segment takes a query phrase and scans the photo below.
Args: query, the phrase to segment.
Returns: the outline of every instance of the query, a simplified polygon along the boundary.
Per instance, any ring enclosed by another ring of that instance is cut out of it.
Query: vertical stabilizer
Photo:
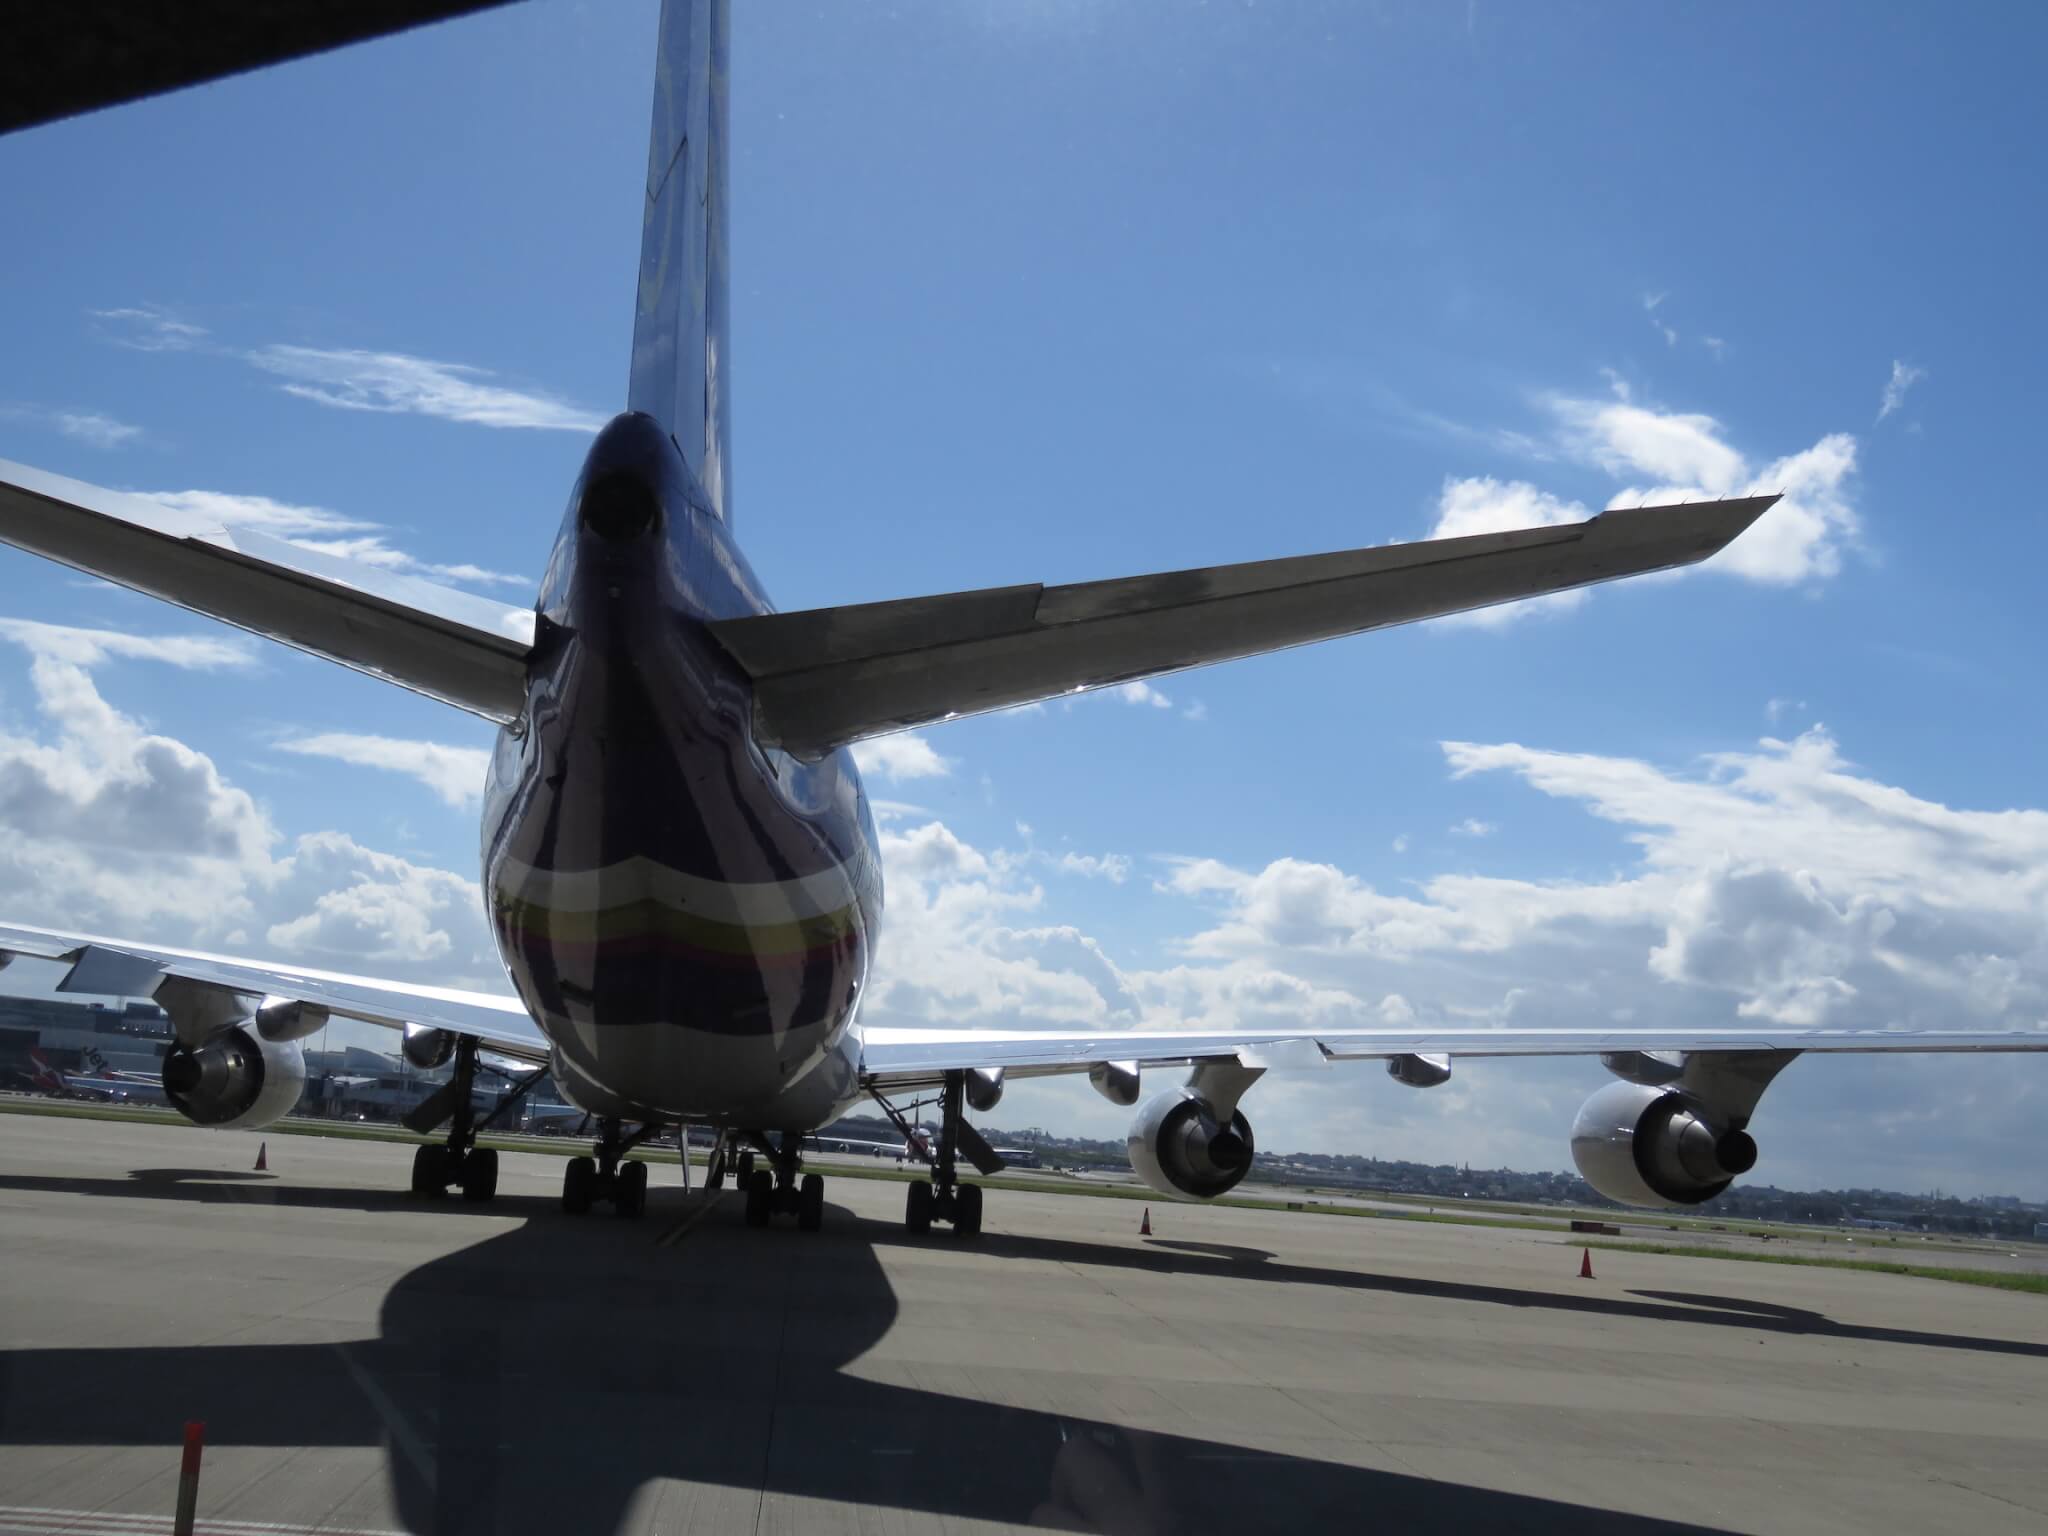
[[[727,318],[727,68],[730,16],[727,0],[665,0],[661,13],[628,408],[654,416],[670,432],[718,516],[730,518],[730,483]]]

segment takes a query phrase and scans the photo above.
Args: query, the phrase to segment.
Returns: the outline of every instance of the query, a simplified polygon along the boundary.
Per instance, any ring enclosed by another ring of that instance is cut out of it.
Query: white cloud
[[[230,528],[246,528],[273,535],[308,551],[400,573],[476,585],[532,586],[528,577],[491,570],[468,562],[440,563],[425,561],[391,545],[379,524],[321,507],[281,502],[265,496],[204,490],[145,492],[150,500],[192,518]]]
[[[39,658],[86,669],[109,659],[157,661],[188,670],[248,669],[256,663],[250,647],[238,637],[140,635],[117,631],[57,625],[31,620],[0,618],[0,637],[20,645]]]
[[[1902,407],[1908,392],[1914,383],[1925,377],[1925,369],[1894,359],[1891,372],[1882,394],[1880,410],[1876,419],[1881,421]]]
[[[1395,837],[1392,841],[1391,847],[1393,852],[1397,854],[1404,854],[1410,845],[1408,835],[1402,834]]]
[[[1103,878],[1114,884],[1123,884],[1128,877],[1132,862],[1129,857],[1121,854],[1085,855],[1070,852],[1060,855],[1055,865],[1061,872],[1089,878]]]
[[[485,749],[371,735],[323,733],[277,742],[277,749],[301,755],[323,757],[359,766],[401,773],[419,780],[451,807],[462,808],[480,800],[491,753]]]
[[[1437,517],[1428,537],[1446,538],[1574,523],[1594,515],[1578,502],[1565,502],[1523,481],[1500,482],[1488,476],[1446,480],[1439,498]],[[1497,628],[1537,613],[1557,613],[1579,606],[1586,598],[1584,590],[1571,590],[1453,615],[1435,622],[1446,625]]]
[[[596,432],[606,418],[543,393],[517,390],[486,382],[494,376],[487,370],[396,353],[273,344],[247,353],[249,362],[288,381],[281,386],[287,393],[339,408],[380,413],[409,413],[489,426]]]
[[[1203,700],[1197,699],[1190,702],[1182,711],[1182,717],[1193,722],[1200,722],[1208,719],[1208,709],[1206,704]]]
[[[92,315],[109,323],[105,334],[116,344],[143,351],[190,350],[202,344],[209,333],[206,328],[180,320],[158,306],[144,305],[89,311]]]
[[[95,448],[110,450],[124,446],[144,436],[141,428],[120,421],[102,412],[74,411],[28,406],[0,406],[0,420],[21,421],[37,427],[50,429]]]
[[[1644,295],[1642,304],[1650,323],[1654,329],[1662,335],[1668,346],[1676,346],[1680,338],[1678,332],[1661,318],[1658,311],[1668,296],[1665,292]]]
[[[853,745],[852,752],[861,772],[894,781],[947,776],[954,766],[954,761],[939,754],[922,735],[912,731],[866,739]]]
[[[1806,701],[1773,697],[1767,702],[1765,710],[1768,720],[1774,724],[1789,713],[1804,713],[1808,707]]]
[[[1713,356],[1718,362],[1724,356],[1727,343],[1723,338],[1712,336],[1703,336],[1701,340],[1702,344]]]
[[[103,699],[88,668],[113,658],[146,659],[193,667],[246,664],[247,657],[197,645],[10,621],[7,637],[29,646],[36,721],[29,729],[0,728],[0,883],[8,893],[4,911],[57,926],[197,947],[262,948],[274,956],[351,971],[373,966],[396,978],[505,991],[474,881],[363,847],[340,832],[316,832],[287,842],[254,797],[230,782],[207,754],[147,729]]]
[[[1767,584],[1782,585],[1829,578],[1838,573],[1844,552],[1857,544],[1861,525],[1852,500],[1857,443],[1851,434],[1829,434],[1808,448],[1753,469],[1745,456],[1726,441],[1721,423],[1706,415],[1661,411],[1631,400],[1623,387],[1612,400],[1592,400],[1553,395],[1544,401],[1560,424],[1567,450],[1619,477],[1636,474],[1652,477],[1656,484],[1628,486],[1614,495],[1610,505],[1656,505],[1687,500],[1782,492],[1782,499],[1730,547],[1708,563],[1708,568]]]
[[[1172,708],[1172,699],[1143,680],[1123,684],[1111,690],[1121,701],[1127,704],[1164,710]]]
[[[54,415],[55,425],[66,435],[98,448],[116,448],[140,436],[142,429],[97,412],[60,412]]]
[[[1478,819],[1468,817],[1448,828],[1453,835],[1476,839],[1489,837],[1498,830],[1497,824]]]

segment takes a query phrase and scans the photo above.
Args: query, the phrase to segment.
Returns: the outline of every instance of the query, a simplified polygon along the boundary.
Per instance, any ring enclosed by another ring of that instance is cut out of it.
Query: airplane
[[[803,1140],[870,1096],[915,1140],[894,1098],[934,1093],[939,1113],[930,1177],[908,1185],[905,1225],[979,1234],[984,1193],[959,1170],[1001,1166],[967,1116],[994,1108],[1008,1079],[1074,1073],[1134,1115],[1127,1143],[1136,1173],[1161,1195],[1214,1199],[1247,1177],[1256,1148],[1242,1099],[1264,1074],[1376,1059],[1405,1086],[1441,1085],[1458,1057],[1596,1055],[1615,1078],[1590,1097],[1570,1130],[1574,1159],[1590,1184],[1620,1202],[1655,1207],[1709,1200],[1757,1162],[1751,1119],[1775,1074],[1805,1053],[2044,1050],[2048,1033],[1724,1027],[994,1030],[876,1026],[859,1017],[884,916],[879,834],[849,746],[874,736],[1280,649],[1694,563],[1716,555],[1771,509],[1776,495],[1607,511],[1578,523],[1049,587],[1033,583],[786,613],[772,605],[738,543],[730,433],[726,0],[665,0],[661,15],[627,404],[591,441],[531,609],[515,609],[24,466],[0,463],[0,541],[427,695],[498,725],[481,817],[482,889],[513,995],[460,991],[23,925],[0,925],[0,954],[63,962],[65,991],[153,998],[174,1023],[161,1083],[168,1100],[199,1126],[259,1129],[292,1109],[305,1083],[301,1042],[332,1016],[391,1027],[414,1065],[454,1069],[415,1129],[448,1131],[415,1151],[413,1190],[487,1202],[497,1191],[497,1154],[477,1145],[471,1090],[485,1050],[531,1066],[506,1103],[546,1074],[598,1124],[594,1150],[565,1166],[563,1210],[643,1213],[647,1167],[625,1153],[672,1124],[715,1128],[707,1182],[717,1189],[745,1154],[745,1222],[821,1226],[824,1180],[802,1165]]]
[[[107,1102],[137,1101],[155,1103],[166,1102],[161,1081],[148,1075],[109,1068],[104,1057],[96,1048],[89,1046],[80,1054],[85,1073],[65,1072],[53,1066],[39,1048],[30,1050],[31,1080],[37,1090],[59,1096],[82,1097]]]

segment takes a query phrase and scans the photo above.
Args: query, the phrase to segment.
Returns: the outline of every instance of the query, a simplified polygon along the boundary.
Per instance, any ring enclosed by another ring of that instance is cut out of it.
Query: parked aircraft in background
[[[1255,1150],[1242,1098],[1265,1071],[1315,1071],[1366,1058],[1414,1088],[1443,1083],[1455,1056],[1597,1054],[1618,1079],[1590,1098],[1571,1133],[1580,1170],[1608,1196],[1648,1205],[1706,1200],[1755,1163],[1750,1119],[1774,1074],[1803,1052],[2042,1050],[2048,1034],[1731,1028],[1002,1031],[865,1027],[859,1017],[884,910],[878,835],[849,745],[867,737],[1187,668],[1692,563],[1716,554],[1768,511],[1776,496],[1610,511],[1581,523],[1050,587],[1034,583],[784,614],[774,610],[737,541],[729,432],[727,10],[724,0],[666,0],[661,17],[627,409],[597,434],[575,484],[533,609],[516,610],[23,466],[0,464],[0,540],[442,700],[499,725],[482,815],[483,891],[514,996],[454,991],[29,926],[0,926],[0,952],[62,961],[67,991],[153,998],[174,1022],[162,1089],[198,1125],[260,1128],[296,1104],[306,1078],[301,1043],[332,1015],[393,1027],[416,1067],[455,1067],[414,1128],[449,1127],[415,1156],[414,1189],[490,1200],[498,1172],[471,1097],[484,1050],[530,1064],[599,1123],[595,1153],[567,1162],[563,1207],[641,1213],[647,1170],[626,1151],[676,1122],[715,1126],[714,1184],[747,1149],[746,1220],[788,1211],[807,1229],[821,1222],[823,1179],[801,1169],[803,1139],[870,1095],[916,1140],[894,1097],[935,1092],[940,1113],[931,1180],[909,1185],[906,1222],[979,1231],[983,1192],[956,1175],[960,1157],[988,1172],[1001,1162],[966,1117],[996,1105],[1008,1076],[1074,1073],[1135,1114],[1128,1141],[1134,1168],[1161,1193],[1213,1198],[1245,1178]]]
[[[87,1047],[81,1056],[85,1071],[81,1073],[63,1071],[53,1066],[40,1048],[30,1050],[31,1080],[39,1091],[65,1097],[85,1098],[106,1102],[132,1102],[164,1103],[166,1095],[160,1079],[144,1074],[111,1069],[97,1049]]]

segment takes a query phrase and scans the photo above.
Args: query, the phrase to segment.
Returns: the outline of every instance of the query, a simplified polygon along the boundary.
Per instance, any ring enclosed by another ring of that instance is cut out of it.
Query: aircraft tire
[[[493,1149],[472,1149],[463,1160],[460,1178],[462,1197],[468,1203],[484,1203],[494,1198],[498,1180],[498,1153]]]
[[[751,1227],[766,1227],[773,1208],[774,1182],[772,1174],[766,1170],[756,1170],[745,1180],[745,1224]]]
[[[589,1212],[595,1191],[596,1171],[595,1160],[587,1156],[569,1158],[564,1174],[562,1204],[565,1214],[581,1215]]]
[[[983,1190],[981,1186],[963,1183],[956,1188],[955,1195],[954,1234],[961,1240],[971,1240],[979,1237],[982,1228]]]
[[[439,1197],[445,1193],[447,1186],[448,1148],[441,1143],[426,1143],[416,1148],[412,1173],[412,1192],[417,1195]]]
[[[916,1180],[909,1185],[906,1203],[906,1227],[912,1234],[922,1234],[929,1231],[933,1217],[934,1191],[930,1181]]]
[[[750,1189],[755,1171],[755,1153],[749,1150],[740,1154],[737,1164],[736,1175],[736,1186],[743,1191]]]
[[[798,1228],[804,1231],[818,1231],[822,1224],[824,1185],[823,1176],[813,1173],[804,1176],[799,1187]]]
[[[624,1219],[638,1219],[645,1211],[648,1177],[648,1164],[635,1160],[627,1160],[620,1163],[615,1180],[613,1201],[615,1214]]]

